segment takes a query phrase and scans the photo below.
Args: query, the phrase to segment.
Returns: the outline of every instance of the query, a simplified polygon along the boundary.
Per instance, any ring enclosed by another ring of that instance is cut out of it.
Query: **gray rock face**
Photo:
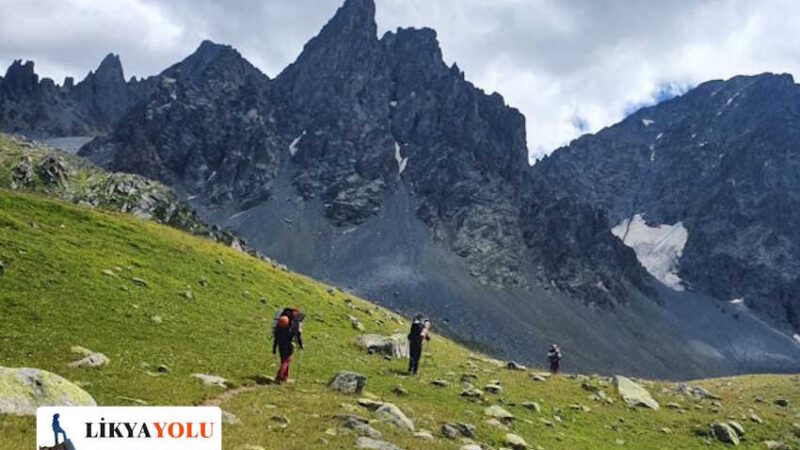
[[[683,223],[688,232],[688,239],[679,262],[678,273],[687,288],[709,294],[720,300],[744,299],[743,305],[785,328],[800,332],[800,226],[800,174],[800,89],[790,75],[762,75],[704,83],[682,96],[636,112],[620,123],[595,135],[585,136],[541,161],[533,169],[539,176],[562,187],[563,195],[570,195],[604,210],[614,225],[641,213],[650,225]]]
[[[343,371],[336,374],[329,384],[329,387],[334,390],[347,394],[360,393],[366,384],[367,380],[366,376],[353,372],[349,372]]]
[[[41,406],[96,406],[94,399],[87,393],[69,381],[55,374],[42,370],[30,368],[12,368],[0,367],[0,414],[27,415],[36,415],[36,409]]]

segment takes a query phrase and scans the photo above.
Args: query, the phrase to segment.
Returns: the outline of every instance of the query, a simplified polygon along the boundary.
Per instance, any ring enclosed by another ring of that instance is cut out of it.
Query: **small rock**
[[[194,295],[192,291],[188,290],[184,291],[181,294],[182,297],[188,300],[192,300],[194,299]]]
[[[117,275],[112,270],[108,269],[105,269],[101,271],[103,274],[109,276],[114,277]]]
[[[491,418],[485,421],[485,422],[488,426],[499,429],[509,431],[509,427],[504,424],[497,419],[495,418]]]
[[[467,386],[464,390],[463,389],[460,395],[463,397],[474,398],[479,398],[483,396],[483,391],[474,387],[470,385],[471,386]]]
[[[768,441],[763,441],[764,447],[768,450],[789,450],[792,448],[791,447],[783,442],[779,441],[778,441],[766,440]]]
[[[547,381],[547,378],[540,374],[534,374],[530,376],[533,381],[542,382],[543,382]]]
[[[271,417],[271,421],[281,424],[285,425],[289,425],[290,421],[288,417],[284,415],[274,415]]]
[[[149,286],[147,282],[141,278],[133,277],[132,279],[131,277],[131,282],[137,285],[145,288]]]
[[[504,443],[514,450],[527,450],[529,447],[527,443],[524,439],[519,436],[512,433],[507,433],[504,439]]]
[[[357,439],[356,444],[356,448],[362,449],[377,450],[403,450],[400,448],[393,444],[384,441],[380,441],[369,437],[362,436]]]
[[[486,384],[488,385],[484,386],[484,390],[490,393],[495,394],[501,394],[503,390],[502,386],[501,386],[497,384]]]
[[[523,402],[522,406],[527,409],[536,411],[537,413],[541,412],[541,409],[539,404],[535,402]]]
[[[774,402],[775,405],[782,407],[788,407],[789,403],[790,402],[786,399],[780,398],[781,399],[776,399]]]
[[[515,416],[503,408],[497,405],[493,405],[484,409],[484,415],[495,418],[499,420],[504,423],[508,423],[512,422],[515,418]]]
[[[218,387],[226,389],[229,387],[229,382],[224,378],[219,376],[199,373],[191,374],[192,377],[197,379],[201,381],[205,386]]]
[[[435,439],[431,432],[423,430],[414,433],[414,437],[425,441],[431,441],[435,440]]]
[[[478,379],[477,375],[469,373],[465,373],[467,374],[462,374],[460,381],[463,383],[471,383]]]
[[[749,418],[752,421],[759,424],[763,424],[763,419],[759,418],[761,417],[754,413],[751,413]]]
[[[222,420],[223,424],[231,425],[235,426],[236,425],[241,425],[242,423],[239,418],[235,415],[227,411],[223,410],[222,411]]]
[[[405,396],[408,395],[408,391],[403,387],[399,385],[395,385],[392,389],[392,392],[396,394],[401,396]]]
[[[98,352],[94,352],[81,359],[68,364],[69,367],[73,368],[77,368],[81,367],[86,368],[97,368],[105,366],[110,362],[109,358],[103,354]]]
[[[361,421],[351,417],[346,420],[342,426],[346,428],[350,429],[363,436],[366,436],[374,439],[378,439],[382,437],[382,433],[372,427],[367,423]]]
[[[165,365],[162,364],[157,367],[157,372],[160,373],[165,374],[170,372],[171,371],[169,367]]]
[[[506,364],[506,368],[510,370],[524,371],[528,369],[525,366],[518,363],[514,361],[510,361]]]
[[[443,424],[441,428],[441,432],[443,436],[447,438],[447,439],[454,440],[458,437],[459,433],[457,429],[453,426],[450,424]]]
[[[740,440],[736,431],[729,425],[727,423],[715,422],[710,427],[711,434],[718,440],[723,443],[730,444],[736,446],[740,444]]]
[[[374,411],[381,407],[384,403],[383,402],[370,399],[366,398],[361,398],[356,401],[359,405],[371,411]]]
[[[459,450],[483,450],[483,449],[480,445],[472,443],[473,444],[466,444],[462,446],[461,446]]]
[[[162,317],[158,315],[155,315],[151,317],[151,321],[155,324],[161,324],[163,321]]]
[[[735,430],[737,434],[740,438],[744,437],[745,433],[743,428],[742,425],[735,421],[731,420],[727,421],[727,424]]]
[[[413,423],[396,405],[389,403],[385,403],[373,413],[375,416],[380,419],[407,431],[414,432],[415,428]]]
[[[677,410],[682,408],[680,404],[673,402],[671,402],[666,405],[668,407],[666,408]]]
[[[669,428],[667,427],[663,427],[659,430],[664,434],[671,434],[672,432],[673,431]]]
[[[367,382],[367,377],[361,374],[353,372],[342,371],[335,375],[333,379],[330,381],[329,386],[333,390],[348,394],[359,393],[362,391]]]
[[[691,388],[691,394],[694,396],[702,399],[721,400],[721,397],[717,396],[718,395],[713,394],[704,388],[699,386]]]
[[[445,380],[441,379],[436,379],[431,382],[431,384],[437,387],[447,387],[449,383]]]

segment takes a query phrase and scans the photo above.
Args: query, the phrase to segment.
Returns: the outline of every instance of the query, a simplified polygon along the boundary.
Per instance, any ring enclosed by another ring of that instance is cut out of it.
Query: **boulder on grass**
[[[336,391],[348,394],[360,393],[363,389],[367,381],[367,377],[361,374],[353,372],[343,371],[336,374],[330,382],[329,387]]]
[[[637,407],[641,406],[655,410],[659,410],[660,406],[657,401],[655,401],[647,390],[638,384],[628,378],[621,376],[614,376],[615,384],[623,401],[625,401],[628,406]]]
[[[86,392],[74,384],[58,375],[43,370],[32,368],[12,368],[0,367],[0,414],[23,415],[35,416],[37,407],[46,406],[96,406],[95,400]]]
[[[385,336],[374,334],[367,334],[359,336],[358,341],[359,346],[363,347],[371,354],[378,354],[394,358],[409,358],[409,352],[408,341],[406,335],[398,333],[389,336]]]

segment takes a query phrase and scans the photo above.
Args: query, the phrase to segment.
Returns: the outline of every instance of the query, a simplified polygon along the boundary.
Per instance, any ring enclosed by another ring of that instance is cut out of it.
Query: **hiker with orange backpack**
[[[285,308],[276,318],[273,329],[273,346],[272,350],[273,354],[280,351],[280,366],[276,376],[276,382],[283,383],[287,381],[288,377],[292,354],[294,353],[294,346],[293,341],[297,341],[301,349],[303,348],[301,325],[304,315],[298,310],[294,308]]]

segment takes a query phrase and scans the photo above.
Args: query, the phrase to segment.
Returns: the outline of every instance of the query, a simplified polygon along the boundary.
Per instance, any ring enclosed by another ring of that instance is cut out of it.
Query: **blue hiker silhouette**
[[[54,433],[55,441],[55,445],[58,445],[58,440],[59,434],[63,435],[65,443],[68,439],[66,433],[60,425],[59,420],[60,414],[57,413],[53,415],[52,428]]]

